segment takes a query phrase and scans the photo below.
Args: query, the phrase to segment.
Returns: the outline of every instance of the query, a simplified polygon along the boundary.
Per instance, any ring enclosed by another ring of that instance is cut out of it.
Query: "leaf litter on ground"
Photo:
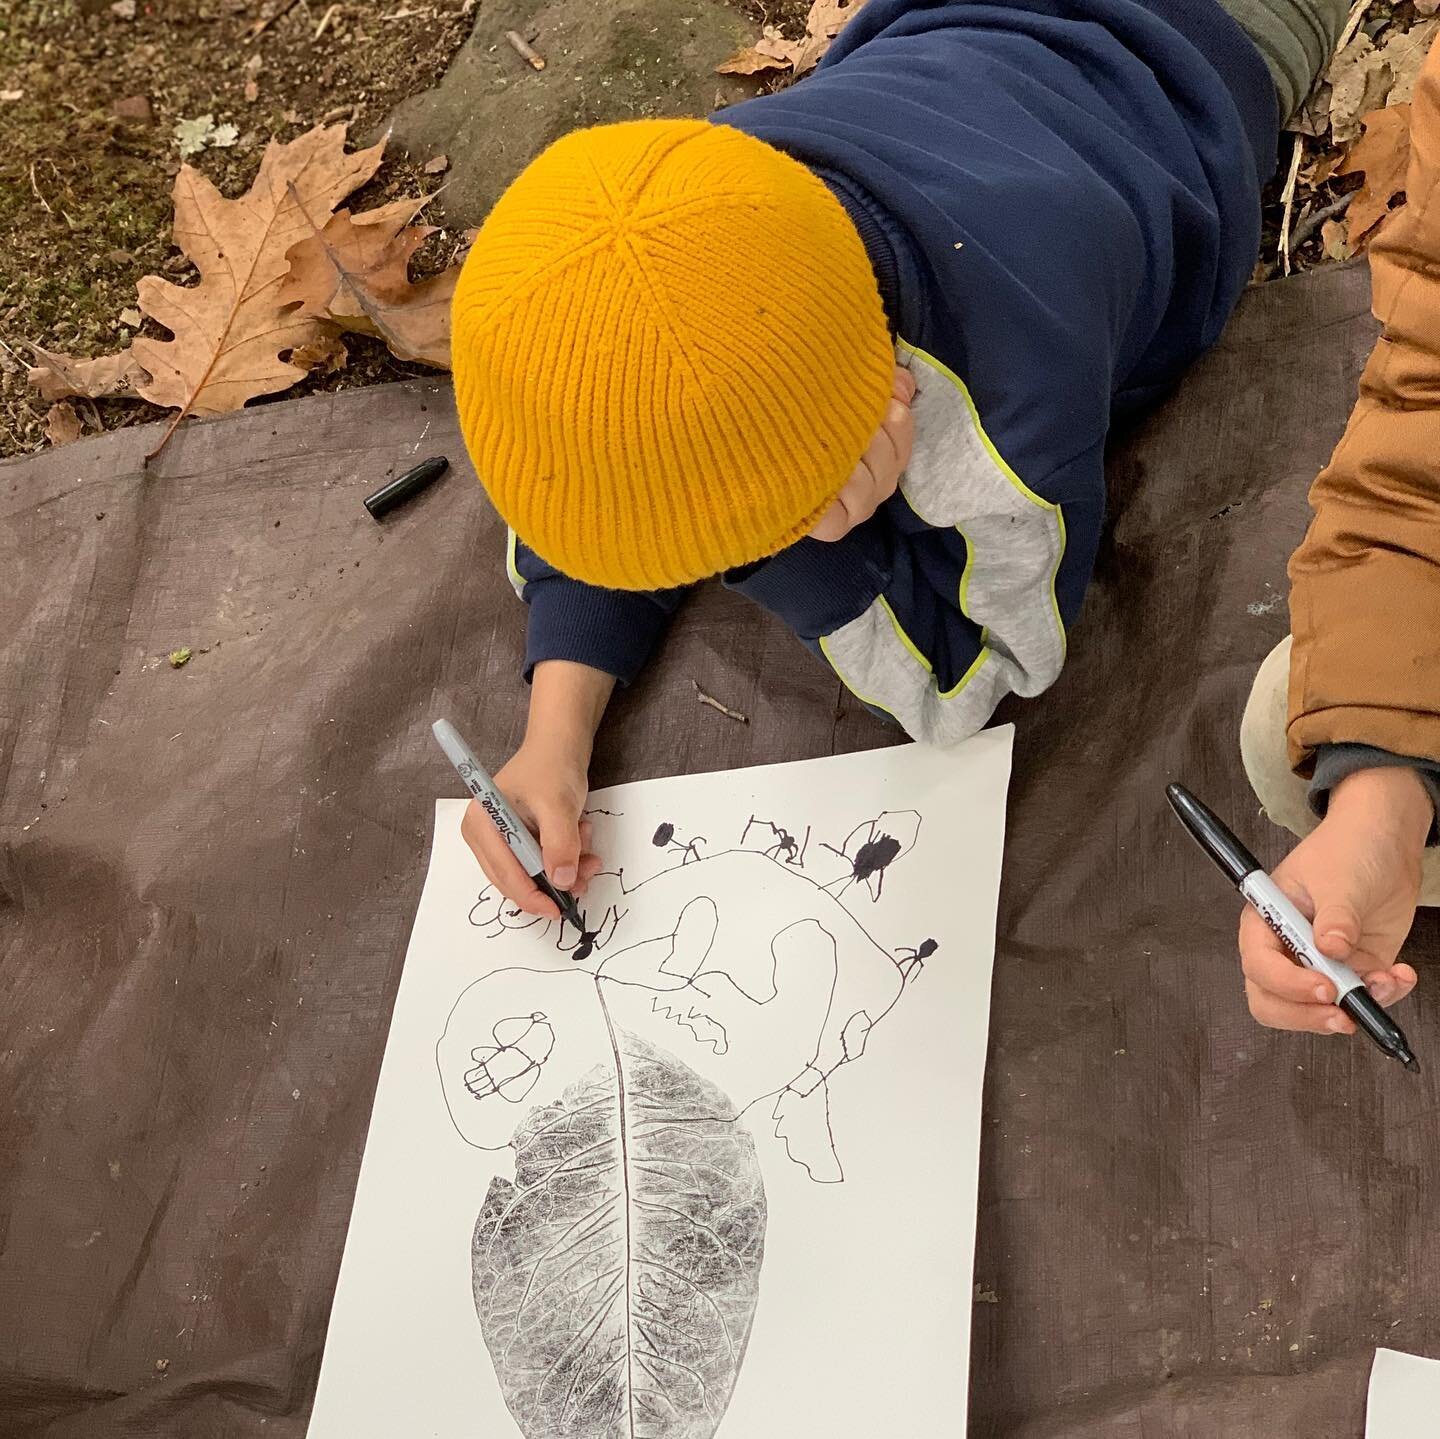
[[[1360,174],[1364,176],[1363,184],[1346,212],[1346,238],[1353,251],[1389,213],[1391,204],[1405,189],[1410,152],[1410,104],[1395,104],[1367,116],[1364,121],[1364,135],[1350,150],[1335,174],[1342,176]]]
[[[36,360],[29,381],[49,401],[134,395],[176,412],[154,453],[158,453],[185,416],[222,414],[295,385],[315,368],[329,373],[345,366],[344,331],[378,336],[398,357],[446,369],[449,362],[449,303],[459,266],[412,284],[408,263],[434,227],[409,225],[425,200],[404,200],[355,216],[335,208],[376,173],[386,142],[347,154],[345,125],[321,125],[285,144],[271,140],[248,192],[229,200],[196,168],[183,164],[174,182],[174,243],[199,272],[199,284],[178,285],[151,274],[138,281],[138,311],[171,334],[170,340],[139,334],[125,351],[87,360],[30,347]]]
[[[1357,0],[1336,52],[1316,86],[1287,128],[1296,135],[1302,159],[1292,197],[1294,243],[1286,246],[1283,196],[1276,185],[1267,195],[1267,222],[1271,236],[1279,235],[1276,263],[1268,267],[1267,278],[1280,273],[1287,248],[1298,268],[1347,259],[1364,250],[1398,199],[1402,204],[1408,153],[1409,102],[1429,49],[1440,33],[1440,0],[1389,6],[1382,0]],[[1298,253],[1302,239],[1316,241],[1308,252]]]
[[[752,45],[745,47],[715,68],[721,74],[748,76],[770,73],[788,74],[796,80],[815,67],[824,56],[843,27],[865,4],[867,0],[813,0],[806,21],[806,34],[802,39],[789,40],[774,26],[766,26],[760,39]]]
[[[409,260],[436,228],[409,224],[429,198],[399,201],[356,216],[342,208],[322,227],[310,219],[312,234],[289,250],[290,269],[277,296],[282,304],[298,303],[296,314],[330,321],[343,330],[380,337],[397,357],[441,367],[448,366],[450,304],[459,270],[455,266],[417,283],[408,280]]]

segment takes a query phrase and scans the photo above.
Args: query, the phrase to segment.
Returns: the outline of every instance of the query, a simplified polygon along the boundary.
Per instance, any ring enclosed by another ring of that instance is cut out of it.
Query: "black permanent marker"
[[[1320,953],[1310,924],[1228,827],[1183,786],[1171,783],[1166,790],[1168,800],[1185,827],[1233,883],[1299,963],[1329,979],[1337,991],[1336,1004],[1386,1053],[1414,1073],[1421,1068],[1400,1028],[1370,994],[1361,979],[1349,967]]]

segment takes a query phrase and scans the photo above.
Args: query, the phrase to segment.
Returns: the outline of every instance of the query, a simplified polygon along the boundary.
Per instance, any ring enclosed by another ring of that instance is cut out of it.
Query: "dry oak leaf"
[[[1326,72],[1326,80],[1330,83],[1329,114],[1332,142],[1342,146],[1357,138],[1361,132],[1360,117],[1384,105],[1393,82],[1390,68],[1383,54],[1365,34],[1361,31],[1335,57]]]
[[[436,227],[409,224],[429,197],[402,200],[356,216],[342,209],[290,250],[290,273],[279,291],[282,303],[299,303],[297,314],[331,322],[350,332],[381,338],[398,358],[449,369],[450,307],[459,266],[413,284],[408,277],[409,259]]]
[[[1368,115],[1363,120],[1364,135],[1351,149],[1335,173],[1340,176],[1363,173],[1365,181],[1348,208],[1346,219],[1348,242],[1354,248],[1389,213],[1391,202],[1405,190],[1410,151],[1410,105],[1398,103]]]
[[[805,42],[785,40],[774,26],[767,26],[761,39],[752,46],[745,47],[716,67],[716,73],[748,76],[771,71],[791,70]]]
[[[72,405],[67,401],[61,401],[51,406],[47,413],[45,427],[47,437],[53,445],[57,446],[72,442],[80,438],[83,433],[83,425]]]
[[[150,275],[138,282],[140,309],[174,334],[169,342],[137,337],[131,347],[136,360],[152,378],[136,387],[145,400],[178,410],[160,445],[187,414],[216,414],[239,409],[250,399],[284,390],[304,377],[306,370],[281,356],[320,340],[327,328],[321,319],[289,309],[279,293],[288,270],[287,250],[312,231],[308,214],[326,216],[353,190],[370,179],[379,167],[385,143],[346,155],[344,126],[313,129],[288,143],[270,142],[251,188],[239,199],[226,199],[197,169],[183,165],[175,182],[174,242],[200,270],[200,284],[183,288]]]
[[[1332,140],[1342,145],[1356,139],[1361,134],[1361,118],[1386,105],[1408,103],[1412,98],[1414,86],[1431,44],[1440,30],[1440,19],[1426,19],[1407,31],[1394,29],[1378,47],[1362,32],[1357,34],[1333,60],[1325,75],[1330,84],[1329,113]]]
[[[1321,230],[1322,250],[1327,259],[1334,261],[1344,261],[1352,257],[1354,251],[1346,236],[1344,222],[1333,219],[1327,219],[1322,223]]]
[[[807,17],[807,35],[795,62],[794,70],[797,76],[802,75],[819,63],[842,28],[865,5],[865,0],[815,0]]]
[[[744,48],[717,67],[717,74],[751,75],[769,71],[791,70],[797,78],[819,63],[842,28],[864,6],[865,0],[813,0],[806,22],[806,37],[799,41],[788,41],[773,27],[766,27],[762,39],[752,46]]]
[[[1381,50],[1392,73],[1392,85],[1387,98],[1387,105],[1409,103],[1412,99],[1415,85],[1435,37],[1440,31],[1440,19],[1427,19],[1405,31],[1393,30]]]
[[[291,362],[309,372],[317,371],[323,375],[334,373],[346,367],[348,363],[348,352],[340,335],[328,331],[316,340],[296,348],[290,353]]]
[[[78,360],[68,355],[44,350],[37,346],[29,345],[37,363],[28,370],[27,379],[45,401],[54,402],[77,396],[92,399],[135,396],[139,383],[147,379],[130,349],[93,359]]]

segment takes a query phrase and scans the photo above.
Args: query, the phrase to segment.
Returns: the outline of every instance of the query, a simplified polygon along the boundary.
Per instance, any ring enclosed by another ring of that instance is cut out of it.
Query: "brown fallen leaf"
[[[347,155],[344,126],[314,129],[287,143],[270,141],[248,193],[229,200],[194,167],[183,165],[175,181],[174,243],[194,262],[202,277],[197,285],[182,287],[149,275],[138,282],[140,310],[173,333],[170,341],[136,338],[131,352],[151,378],[136,387],[143,398],[177,411],[153,453],[157,453],[187,414],[217,414],[241,408],[248,400],[287,389],[307,373],[280,356],[322,337],[325,321],[287,307],[277,296],[288,271],[287,251],[311,230],[308,213],[326,217],[348,193],[372,177],[380,165],[385,142]]]
[[[842,28],[865,4],[867,0],[814,0],[806,21],[807,35],[794,64],[794,74],[802,75],[819,63]]]
[[[1351,248],[1358,248],[1364,238],[1389,212],[1392,201],[1405,189],[1410,150],[1410,105],[1397,103],[1364,117],[1364,136],[1351,149],[1335,173],[1344,176],[1364,173],[1364,182],[1348,209],[1346,216],[1346,235]]]
[[[318,371],[322,374],[330,374],[345,368],[348,362],[348,352],[339,334],[327,333],[318,339],[297,348],[290,355],[291,362],[310,372]]]
[[[1309,165],[1302,167],[1299,173],[1299,182],[1308,189],[1315,189],[1329,180],[1344,159],[1344,152],[1337,150],[1332,150],[1321,156]]]
[[[83,425],[72,405],[67,401],[61,401],[51,406],[46,415],[45,432],[52,445],[57,446],[72,442],[80,438],[83,433]]]
[[[120,323],[132,328],[138,328],[142,323],[142,317],[139,311],[133,308],[126,308],[121,311],[119,317]]]
[[[1406,31],[1394,30],[1388,37],[1381,52],[1391,72],[1392,82],[1386,102],[1390,105],[1405,104],[1412,100],[1415,85],[1432,44],[1440,30],[1440,19],[1428,19]]]
[[[1417,13],[1423,16],[1432,16],[1440,9],[1440,0],[1414,0],[1414,7]]]
[[[1333,59],[1326,73],[1326,78],[1330,85],[1329,117],[1332,140],[1336,145],[1344,145],[1358,138],[1361,133],[1360,117],[1384,106],[1393,82],[1391,70],[1383,54],[1363,32],[1356,35]]]
[[[865,0],[813,0],[806,22],[806,37],[798,41],[787,40],[773,27],[766,27],[761,39],[751,46],[745,47],[716,68],[719,74],[746,75],[790,71],[798,78],[819,63],[842,28],[864,6]]]
[[[1440,29],[1440,18],[1423,20],[1408,30],[1393,28],[1378,47],[1364,32],[1356,33],[1332,60],[1325,77],[1329,84],[1328,111],[1331,137],[1340,146],[1359,138],[1361,118],[1384,106],[1410,102],[1422,64]],[[1302,129],[1303,123],[1292,121],[1289,129]],[[1306,133],[1324,133],[1308,129]]]
[[[454,266],[435,276],[413,284],[408,277],[409,259],[436,227],[409,224],[429,197],[399,201],[356,216],[342,209],[289,251],[290,271],[278,294],[281,304],[297,304],[296,314],[332,323],[349,332],[366,334],[382,339],[397,357],[449,369],[449,306],[460,268]]]
[[[255,103],[259,97],[259,88],[257,80],[253,76],[245,80],[243,92],[245,103]]]
[[[1354,251],[1347,237],[1344,222],[1340,220],[1330,219],[1323,222],[1321,226],[1321,235],[1322,249],[1326,258],[1333,261],[1343,261],[1352,257]]]
[[[450,163],[447,155],[440,154],[427,161],[422,167],[423,173],[431,175],[441,174],[448,170]]]
[[[27,379],[44,400],[53,402],[73,397],[89,398],[134,397],[137,383],[146,378],[130,349],[93,359],[79,359],[29,345],[37,363],[28,370]]]
[[[785,40],[774,27],[767,27],[761,39],[751,46],[745,47],[716,67],[716,73],[747,76],[776,71],[792,70],[805,42]]]

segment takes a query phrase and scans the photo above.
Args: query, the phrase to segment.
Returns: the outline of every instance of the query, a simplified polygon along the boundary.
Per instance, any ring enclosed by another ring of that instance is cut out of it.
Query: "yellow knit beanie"
[[[804,535],[839,492],[882,419],[892,386],[894,356],[875,279],[859,234],[829,189],[801,163],[739,130],[702,121],[655,120],[578,130],[556,142],[522,173],[492,209],[465,264],[453,301],[452,356],[460,425],[475,467],[502,517],[541,557],[569,576],[614,589],[652,589],[685,583],[773,554]]]

